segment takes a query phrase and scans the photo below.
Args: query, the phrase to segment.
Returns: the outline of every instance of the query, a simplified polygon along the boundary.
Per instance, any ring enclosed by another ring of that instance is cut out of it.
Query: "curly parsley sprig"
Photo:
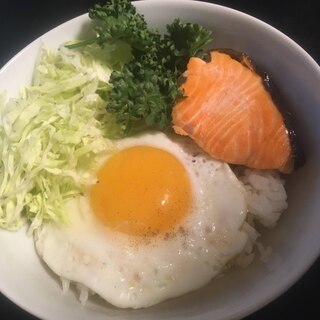
[[[96,22],[95,30],[96,38],[79,42],[69,46],[70,49],[95,43],[102,47],[122,41],[130,45],[132,57],[130,62],[124,64],[120,71],[113,71],[110,80],[112,87],[109,96],[109,101],[106,107],[109,112],[114,114],[117,122],[123,126],[124,133],[128,134],[136,127],[156,127],[162,129],[166,128],[171,122],[171,111],[177,100],[184,96],[179,84],[179,79],[185,69],[190,57],[201,54],[201,49],[212,40],[212,32],[199,25],[191,23],[184,23],[179,19],[174,20],[172,24],[167,25],[167,35],[162,35],[157,31],[149,28],[143,16],[139,14],[129,0],[111,0],[105,5],[96,5],[89,10],[89,17]]]

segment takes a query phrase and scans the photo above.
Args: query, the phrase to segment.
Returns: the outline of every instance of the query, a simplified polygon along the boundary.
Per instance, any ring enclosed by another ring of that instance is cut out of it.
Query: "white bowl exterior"
[[[317,194],[320,187],[319,171],[317,165],[320,161],[319,147],[320,127],[317,122],[320,117],[320,91],[318,87],[320,83],[320,68],[306,52],[286,36],[263,22],[242,13],[220,6],[187,0],[150,0],[136,3],[138,10],[144,14],[149,24],[164,31],[163,26],[178,17],[186,21],[197,22],[213,30],[215,40],[214,47],[227,47],[245,52],[251,56],[262,69],[267,70],[286,97],[291,111],[296,117],[298,131],[301,135],[307,157],[307,164],[291,176],[288,183],[289,209],[280,220],[279,224],[274,230],[266,231],[263,237],[264,242],[273,247],[275,254],[274,259],[266,265],[258,261],[245,270],[234,269],[225,276],[215,280],[205,288],[180,298],[171,300],[151,308],[140,310],[120,310],[108,305],[104,306],[99,302],[90,303],[85,307],[81,307],[72,292],[62,296],[61,287],[39,260],[35,253],[31,239],[26,239],[25,230],[15,233],[0,231],[1,249],[0,266],[1,291],[17,304],[41,318],[50,320],[57,319],[79,320],[92,319],[189,319],[235,319],[240,318],[261,307],[279,295],[291,285],[306,271],[319,255],[320,249],[319,216],[320,199]],[[56,47],[64,41],[78,38],[87,32],[88,20],[87,15],[83,15],[56,28],[39,38],[14,57],[0,72],[0,90],[7,90],[9,96],[16,95],[18,86],[30,83],[34,66],[41,46]]]

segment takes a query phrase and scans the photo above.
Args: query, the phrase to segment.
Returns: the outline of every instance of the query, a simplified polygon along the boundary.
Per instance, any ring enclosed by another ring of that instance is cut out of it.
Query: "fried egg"
[[[38,254],[58,276],[83,285],[113,305],[123,308],[138,308],[147,307],[168,299],[179,296],[203,286],[223,270],[227,263],[243,250],[247,241],[247,234],[241,230],[246,217],[245,190],[226,163],[214,160],[187,138],[152,132],[120,140],[116,144],[118,151],[100,161],[95,182],[87,188],[83,195],[74,198],[65,204],[70,223],[64,226],[53,223],[44,224],[35,234],[35,243]]]

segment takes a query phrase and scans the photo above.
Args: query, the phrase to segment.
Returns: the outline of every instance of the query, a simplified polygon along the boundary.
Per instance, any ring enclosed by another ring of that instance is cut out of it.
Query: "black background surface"
[[[15,54],[30,42],[59,24],[86,12],[97,0],[60,0],[42,1],[28,0],[22,1],[0,0],[0,68]],[[252,15],[272,25],[290,37],[306,50],[315,60],[319,65],[320,59],[320,20],[318,14],[320,5],[317,0],[292,1],[270,0],[265,1],[253,0],[217,0],[212,2],[230,7]],[[319,301],[318,289],[320,285],[320,260],[318,259],[305,275],[285,293],[274,301],[245,319],[249,320],[282,319],[320,319],[318,308]],[[37,319],[22,310],[0,294],[0,319],[33,320]]]

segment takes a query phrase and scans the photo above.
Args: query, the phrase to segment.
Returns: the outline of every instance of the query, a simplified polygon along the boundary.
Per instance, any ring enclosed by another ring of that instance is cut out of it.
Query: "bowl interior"
[[[290,111],[293,115],[306,154],[307,164],[287,179],[289,209],[284,213],[275,229],[265,231],[262,238],[265,245],[270,245],[275,253],[269,263],[263,263],[257,259],[248,269],[232,269],[202,289],[179,298],[168,301],[151,308],[140,310],[120,310],[104,304],[98,299],[93,300],[84,308],[79,305],[74,292],[62,295],[59,283],[38,259],[34,252],[33,241],[25,236],[25,230],[15,233],[0,231],[0,242],[3,249],[0,258],[0,275],[2,292],[15,302],[32,313],[44,319],[127,319],[224,319],[239,318],[261,307],[279,295],[297,280],[320,254],[320,236],[318,230],[320,223],[318,191],[320,187],[320,175],[316,165],[320,161],[319,152],[320,126],[316,123],[320,116],[320,92],[317,87],[320,82],[320,68],[305,51],[284,35],[262,22],[249,16],[221,6],[193,1],[156,0],[137,2],[138,12],[143,13],[150,25],[164,31],[166,25],[178,17],[186,21],[197,22],[212,30],[214,35],[214,47],[232,48],[249,54],[261,69],[268,72],[285,98]],[[89,18],[85,15],[70,21],[49,32],[28,46],[4,67],[0,73],[0,90],[7,90],[9,96],[17,94],[19,85],[30,83],[39,48],[43,45],[54,47],[67,40],[84,37],[88,34]]]

